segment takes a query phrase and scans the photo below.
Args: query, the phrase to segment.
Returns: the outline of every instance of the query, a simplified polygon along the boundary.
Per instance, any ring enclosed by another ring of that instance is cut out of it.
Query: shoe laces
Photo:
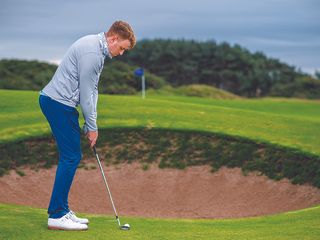
[[[71,209],[68,214],[67,214],[70,219],[72,220],[72,217],[78,218],[77,217],[73,211]]]
[[[63,222],[64,222],[70,219],[70,217],[67,213],[61,220]]]

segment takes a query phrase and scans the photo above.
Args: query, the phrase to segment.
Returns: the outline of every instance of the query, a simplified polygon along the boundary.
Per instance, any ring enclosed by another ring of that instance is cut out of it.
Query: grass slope
[[[182,169],[189,166],[204,165],[210,165],[215,172],[222,166],[242,168],[245,175],[250,171],[256,171],[276,180],[287,178],[293,183],[298,184],[308,183],[320,188],[320,156],[309,154],[285,147],[280,148],[271,144],[260,144],[246,139],[213,133],[169,129],[123,128],[99,129],[99,141],[96,147],[107,164],[130,163],[137,160],[147,169],[150,163],[157,163],[160,168],[177,168]],[[0,176],[8,173],[10,169],[15,169],[18,174],[23,176],[24,172],[20,167],[24,165],[28,165],[35,170],[42,167],[48,168],[57,164],[58,158],[55,141],[49,136],[18,141],[14,144],[10,143],[0,144]],[[87,141],[83,135],[81,143],[82,147],[83,159],[92,158],[92,152],[88,147]],[[79,167],[89,168],[82,161]]]
[[[320,207],[316,207],[299,211],[270,216],[241,219],[231,220],[204,220],[174,219],[161,219],[143,218],[121,217],[123,223],[128,222],[132,229],[129,231],[119,231],[113,216],[79,214],[90,219],[89,231],[80,232],[56,231],[47,230],[46,225],[47,217],[46,210],[22,206],[0,204],[0,219],[1,223],[0,230],[0,239],[22,239],[26,240],[33,239],[73,239],[77,240],[86,239],[128,239],[132,240],[137,239],[141,240],[148,239],[206,239],[225,240],[229,239],[246,240],[250,239],[257,240],[296,240],[308,240],[319,239],[320,233]]]
[[[159,89],[153,89],[147,90],[147,95],[155,95],[174,96],[187,96],[200,97],[218,99],[240,99],[241,97],[231,93],[211,86],[198,84],[192,84],[190,85],[182,86],[174,88],[169,85],[163,87]]]
[[[279,145],[293,147],[313,154],[320,155],[320,101],[271,99],[257,100],[220,100],[185,97],[175,97],[153,96],[143,100],[136,96],[121,96],[99,95],[98,124],[100,128],[127,127],[140,127],[206,131],[247,138],[257,141],[268,142]],[[8,142],[49,133],[49,128],[38,106],[38,93],[30,91],[18,91],[0,90],[0,143]]]

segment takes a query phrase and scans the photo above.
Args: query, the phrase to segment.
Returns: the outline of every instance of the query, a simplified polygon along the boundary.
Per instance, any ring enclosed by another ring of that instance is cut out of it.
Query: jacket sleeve
[[[80,104],[83,115],[85,122],[83,129],[85,133],[89,130],[90,131],[97,131],[98,129],[96,122],[97,118],[97,111],[98,89],[98,83],[100,74],[101,64],[100,57],[95,53],[89,53],[83,56],[82,56],[79,62],[79,78],[80,100]]]

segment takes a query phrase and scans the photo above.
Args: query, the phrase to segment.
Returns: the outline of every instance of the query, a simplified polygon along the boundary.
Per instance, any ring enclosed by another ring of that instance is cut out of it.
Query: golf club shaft
[[[94,145],[93,150],[94,152],[100,169],[101,171],[102,176],[106,187],[109,195],[110,200],[112,204],[113,209],[116,216],[116,219],[119,225],[120,228],[121,226],[120,222],[114,203],[112,197],[111,192],[108,185],[103,169],[98,155],[96,149]]]

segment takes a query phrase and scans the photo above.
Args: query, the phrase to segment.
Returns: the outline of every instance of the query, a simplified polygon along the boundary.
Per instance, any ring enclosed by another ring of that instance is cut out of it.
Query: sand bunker
[[[155,165],[151,165],[149,169],[145,171],[139,163],[133,163],[104,167],[119,215],[154,217],[195,218],[232,218],[265,215],[306,208],[320,203],[320,189],[310,186],[293,185],[287,180],[276,181],[251,173],[245,177],[239,168],[230,169],[224,168],[212,174],[209,166],[202,166],[190,167],[184,170],[170,169],[160,169]],[[42,169],[37,172],[28,169],[24,169],[26,176],[21,177],[13,171],[8,175],[0,178],[0,203],[13,203],[43,208],[47,208],[54,179],[56,167],[51,169]],[[97,168],[92,170],[78,169],[70,192],[69,201],[70,208],[78,212],[101,214],[113,214],[113,213],[99,169]],[[87,163],[94,165],[94,159],[88,159]]]

